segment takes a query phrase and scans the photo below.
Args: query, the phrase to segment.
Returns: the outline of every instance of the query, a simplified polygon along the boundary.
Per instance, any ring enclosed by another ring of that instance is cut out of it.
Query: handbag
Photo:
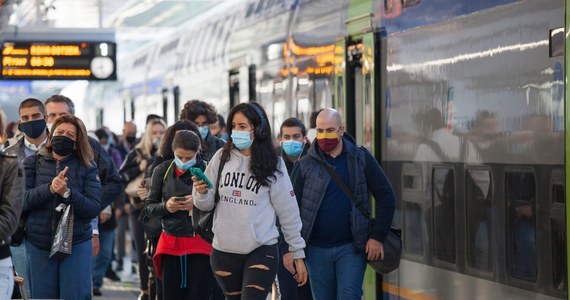
[[[55,210],[59,211],[63,210],[63,213],[59,221],[52,243],[49,258],[57,260],[61,260],[66,257],[72,253],[73,231],[74,216],[73,209],[71,205],[60,204]]]
[[[125,188],[125,192],[129,197],[130,198],[134,198],[138,197],[137,191],[140,186],[141,186],[144,179],[144,172],[143,172],[135,178],[129,182]]]
[[[214,234],[212,230],[213,224],[213,218],[216,206],[219,200],[218,188],[222,170],[225,164],[225,161],[222,161],[218,169],[215,191],[214,206],[211,210],[207,211],[203,211],[194,206],[192,210],[192,222],[194,229],[195,234],[197,234],[205,241],[211,244],[213,240]]]
[[[386,274],[391,272],[399,267],[402,249],[401,233],[401,229],[391,227],[383,244],[384,252],[384,259],[380,259],[373,261],[368,261],[368,265],[374,269],[377,273]],[[370,214],[362,205],[362,203],[357,203],[354,194],[350,191],[348,187],[338,176],[326,162],[322,162],[325,169],[343,192],[352,200],[360,211],[370,222],[372,227],[374,220],[370,218]]]

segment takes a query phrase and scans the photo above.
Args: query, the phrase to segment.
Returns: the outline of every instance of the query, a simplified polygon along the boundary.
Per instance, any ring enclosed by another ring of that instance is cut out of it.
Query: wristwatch
[[[63,198],[67,199],[68,198],[69,198],[71,193],[69,188],[67,188],[67,189],[63,195]]]

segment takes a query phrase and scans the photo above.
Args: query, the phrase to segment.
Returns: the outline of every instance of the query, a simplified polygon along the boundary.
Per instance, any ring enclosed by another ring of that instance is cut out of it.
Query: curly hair
[[[269,186],[272,179],[276,179],[276,174],[282,174],[278,169],[278,164],[279,158],[273,144],[271,137],[271,128],[266,114],[262,106],[254,102],[242,103],[237,105],[232,108],[228,116],[228,125],[232,124],[234,116],[238,112],[243,114],[247,118],[254,128],[261,125],[262,120],[253,106],[254,104],[263,115],[263,120],[265,123],[262,127],[265,138],[255,137],[251,146],[251,155],[250,170],[253,176],[258,183],[264,186]],[[227,127],[229,137],[227,142],[224,146],[221,158],[222,161],[228,161],[230,158],[230,153],[234,146],[231,136],[233,129],[233,125]]]
[[[206,102],[199,100],[191,100],[185,103],[184,107],[180,113],[180,119],[188,120],[194,122],[199,116],[203,115],[206,117],[208,124],[214,124],[217,120],[217,112],[214,106]]]

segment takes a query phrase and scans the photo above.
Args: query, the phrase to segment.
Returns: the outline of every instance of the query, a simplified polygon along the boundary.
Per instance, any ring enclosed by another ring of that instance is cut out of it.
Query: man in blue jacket
[[[309,149],[309,153],[300,159],[295,165],[291,177],[300,207],[300,212],[303,225],[301,233],[307,244],[306,253],[306,262],[311,283],[312,292],[315,299],[361,299],[363,292],[362,287],[367,260],[384,259],[383,243],[390,228],[395,207],[396,197],[391,185],[375,158],[364,148],[358,146],[353,138],[345,132],[340,115],[336,110],[328,108],[319,113],[316,123],[317,136],[315,144]],[[363,215],[358,207],[370,211],[370,192],[374,196],[376,221],[372,230],[369,229],[370,221]],[[325,165],[329,166],[334,173],[348,188],[354,196],[355,202],[347,195],[326,170]]]

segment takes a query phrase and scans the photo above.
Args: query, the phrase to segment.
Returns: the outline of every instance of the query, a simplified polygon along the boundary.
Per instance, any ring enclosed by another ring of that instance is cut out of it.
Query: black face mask
[[[127,135],[126,140],[129,144],[133,144],[136,140],[136,136],[128,136]]]
[[[72,153],[75,147],[75,142],[71,139],[65,136],[53,136],[52,139],[51,144],[53,151],[57,154],[61,156],[66,156]]]
[[[19,126],[19,130],[24,133],[27,137],[34,139],[39,138],[44,131],[45,133],[46,127],[46,120],[44,119],[38,119],[40,120],[35,120],[24,123],[20,123]]]

